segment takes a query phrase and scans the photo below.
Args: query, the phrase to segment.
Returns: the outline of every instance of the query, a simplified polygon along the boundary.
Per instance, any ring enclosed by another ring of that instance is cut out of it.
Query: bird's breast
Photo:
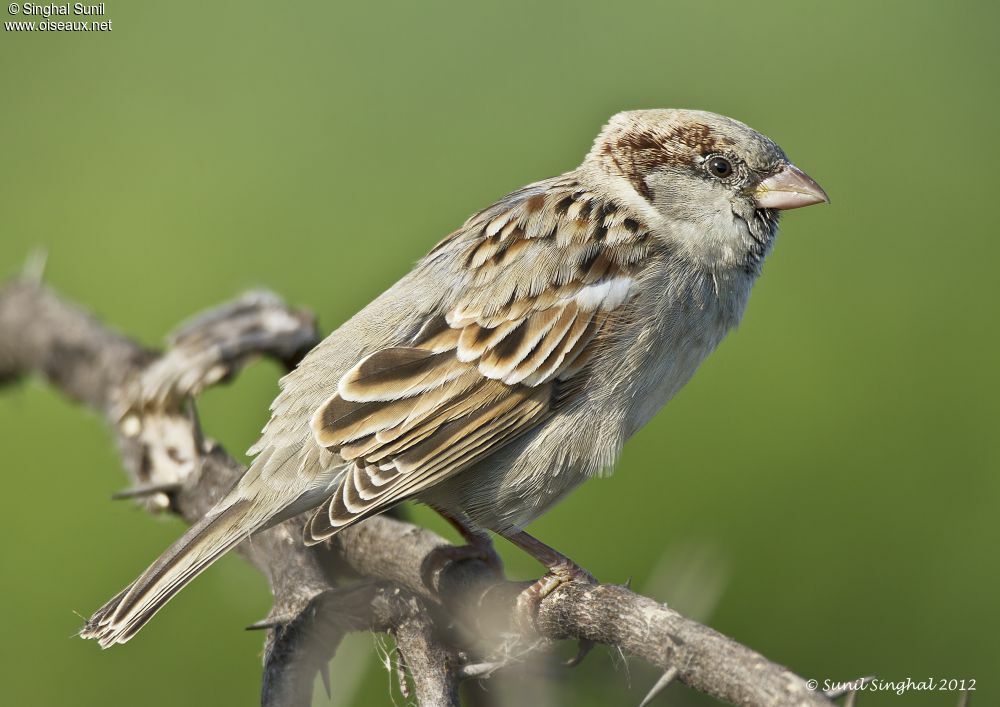
[[[639,294],[637,304],[645,309],[638,335],[628,345],[623,357],[628,363],[623,399],[628,407],[623,416],[624,436],[629,437],[648,422],[691,378],[705,359],[720,343],[728,331],[738,323],[744,311],[752,280],[741,272],[723,273],[703,272],[691,269],[678,276],[676,269],[667,277],[647,283],[645,291]]]

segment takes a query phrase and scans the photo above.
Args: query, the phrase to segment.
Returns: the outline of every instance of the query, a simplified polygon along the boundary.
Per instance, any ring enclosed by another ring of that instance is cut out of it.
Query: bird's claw
[[[518,595],[515,612],[516,620],[519,625],[533,627],[541,602],[560,586],[573,582],[579,582],[591,585],[599,584],[589,572],[575,564],[566,564],[554,567],[548,572],[525,589]],[[574,667],[580,664],[593,648],[594,642],[587,639],[580,639],[577,652],[572,658],[563,662],[564,667]]]
[[[564,584],[572,582],[581,582],[593,585],[598,583],[594,576],[584,569],[574,564],[569,564],[554,567],[520,593],[517,600],[519,608],[531,608],[531,615],[536,614],[540,603],[551,593]]]

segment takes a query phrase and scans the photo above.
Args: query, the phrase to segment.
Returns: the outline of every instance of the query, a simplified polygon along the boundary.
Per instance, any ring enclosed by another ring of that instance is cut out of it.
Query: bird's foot
[[[445,545],[434,549],[424,559],[421,569],[422,580],[427,588],[434,589],[440,572],[452,563],[468,560],[478,560],[484,562],[496,575],[499,580],[504,578],[504,570],[502,561],[493,546],[492,542],[488,536],[471,538],[469,543],[465,545]]]
[[[474,526],[464,514],[451,512],[437,507],[432,507],[455,528],[466,542],[464,546],[442,546],[429,553],[422,566],[422,580],[428,588],[434,589],[435,585],[434,581],[440,572],[451,563],[466,560],[479,560],[485,563],[495,574],[498,580],[504,579],[504,570],[502,561],[495,550],[491,537],[487,532]]]
[[[598,584],[597,580],[588,571],[573,563],[552,567],[548,572],[525,589],[518,597],[518,606],[529,606],[536,613],[539,605],[545,598],[560,586],[572,582],[583,582],[589,584]]]
[[[594,585],[599,584],[591,573],[567,559],[552,567],[547,573],[530,585],[518,595],[515,612],[516,621],[519,625],[533,627],[542,601],[559,587],[567,583],[578,582]],[[567,667],[574,667],[580,664],[593,648],[593,640],[580,639],[577,653],[562,664]]]

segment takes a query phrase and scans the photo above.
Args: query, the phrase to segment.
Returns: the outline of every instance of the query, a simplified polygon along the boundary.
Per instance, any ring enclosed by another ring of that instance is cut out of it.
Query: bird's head
[[[664,217],[673,236],[698,258],[744,265],[748,258],[756,265],[765,256],[777,227],[777,211],[830,201],[823,189],[790,161],[776,143],[737,120],[708,112],[688,110],[661,109],[622,112],[612,117],[595,142],[586,162],[623,178]]]

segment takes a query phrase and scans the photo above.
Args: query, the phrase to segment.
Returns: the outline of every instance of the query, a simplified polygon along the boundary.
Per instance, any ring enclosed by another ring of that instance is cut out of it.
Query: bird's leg
[[[517,611],[524,617],[529,618],[532,625],[542,600],[561,585],[570,582],[584,582],[590,584],[597,584],[597,580],[591,574],[568,557],[523,531],[503,531],[499,533],[526,552],[546,567],[548,572],[529,586],[518,596]],[[580,663],[593,647],[593,641],[581,638],[577,654],[565,663],[569,668]]]
[[[483,548],[495,553],[490,536],[486,531],[475,527],[463,516],[458,516],[441,509],[435,508],[434,510],[451,525],[456,529],[469,546]]]
[[[455,528],[466,542],[463,546],[446,546],[435,549],[425,560],[422,572],[424,582],[430,587],[434,586],[432,580],[439,571],[452,562],[468,559],[476,559],[485,562],[501,579],[504,575],[502,561],[493,546],[492,540],[487,532],[473,526],[464,515],[456,515],[442,509],[434,507],[432,508]]]
[[[535,605],[541,601],[559,586],[567,582],[580,581],[596,585],[596,579],[586,570],[581,567],[568,557],[523,531],[502,531],[501,535],[533,557],[547,568],[548,572],[525,591],[536,595]]]

